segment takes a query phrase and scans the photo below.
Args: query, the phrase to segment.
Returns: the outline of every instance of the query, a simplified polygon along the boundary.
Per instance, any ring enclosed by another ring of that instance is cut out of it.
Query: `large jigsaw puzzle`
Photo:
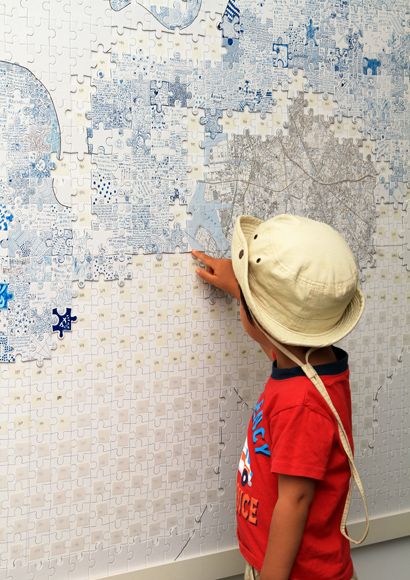
[[[235,546],[234,480],[248,418],[270,368],[241,333],[235,304],[196,281],[189,251],[198,247],[218,256],[228,256],[234,219],[243,212],[263,218],[285,212],[302,214],[331,224],[344,234],[357,256],[368,307],[358,330],[343,342],[351,355],[356,452],[368,493],[372,515],[409,509],[410,441],[408,298],[409,253],[408,190],[409,21],[404,0],[389,6],[382,0],[276,2],[241,0],[54,0],[0,1],[0,243],[0,370],[4,396],[0,413],[1,477],[0,578],[11,580],[95,577]],[[360,517],[355,501],[352,515]]]

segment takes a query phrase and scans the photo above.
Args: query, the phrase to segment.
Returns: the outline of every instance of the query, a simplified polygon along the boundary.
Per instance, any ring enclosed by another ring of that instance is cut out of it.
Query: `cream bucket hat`
[[[322,347],[333,344],[350,332],[358,322],[364,307],[364,298],[358,286],[358,272],[354,256],[342,236],[326,224],[294,215],[279,215],[264,222],[256,218],[245,216],[239,217],[235,226],[232,244],[232,259],[235,275],[241,288],[247,304],[259,323],[268,334],[285,344]]]
[[[309,361],[310,354],[316,349],[333,344],[348,334],[358,322],[364,309],[364,297],[358,285],[358,269],[353,255],[347,243],[338,232],[326,224],[295,215],[278,215],[264,222],[251,216],[240,216],[236,221],[232,243],[232,266],[246,302],[258,326],[273,344],[301,368],[327,402],[337,421],[341,443],[347,455],[352,475],[361,495],[365,510],[366,526],[362,538],[356,541],[347,534],[346,525],[352,490],[350,485],[340,528],[342,534],[353,543],[358,544],[364,541],[368,533],[369,522],[367,505],[362,483],[356,468],[350,444],[343,425],[322,381]],[[283,344],[310,347],[306,354],[305,361],[301,361],[286,348]]]

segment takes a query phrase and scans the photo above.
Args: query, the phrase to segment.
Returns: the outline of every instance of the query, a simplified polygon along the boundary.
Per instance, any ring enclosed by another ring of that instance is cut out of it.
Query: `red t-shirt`
[[[309,477],[317,480],[315,494],[305,526],[303,538],[290,575],[290,580],[351,580],[353,573],[349,542],[339,531],[350,479],[350,470],[347,457],[340,442],[336,420],[326,402],[300,368],[278,369],[274,362],[272,373],[250,419],[247,436],[240,460],[237,477],[237,535],[241,554],[258,572],[262,568],[273,510],[278,497],[277,474]],[[334,348],[337,358],[336,362],[314,367],[322,380],[341,419],[353,450],[350,386],[347,354],[340,349]]]

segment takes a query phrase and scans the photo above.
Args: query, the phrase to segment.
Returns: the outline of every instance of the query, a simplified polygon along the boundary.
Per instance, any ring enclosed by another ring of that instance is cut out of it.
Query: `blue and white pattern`
[[[60,127],[51,97],[41,82],[26,68],[0,60],[0,154],[3,161],[0,168],[0,190],[1,194],[0,219],[0,265],[1,277],[0,336],[2,347],[1,361],[12,362],[18,353],[24,360],[50,357],[52,325],[52,309],[72,302],[72,237],[70,209],[60,204],[56,198],[53,186],[54,156],[60,155]],[[47,332],[38,332],[46,327]]]
[[[140,5],[145,7],[158,21],[162,25],[168,29],[173,30],[177,28],[183,29],[190,26],[197,17],[202,5],[202,0],[171,0],[167,2],[163,0],[153,5],[151,0],[144,2],[136,2]],[[111,8],[116,11],[120,11],[130,5],[132,0],[110,0]]]
[[[126,236],[109,242],[125,252],[161,253],[170,251],[177,243],[169,212],[176,198],[188,207],[185,241],[178,238],[178,248],[183,251],[200,243],[204,231],[221,253],[226,251],[235,216],[244,211],[249,199],[249,211],[263,218],[273,211],[298,212],[329,222],[343,232],[353,247],[362,267],[373,262],[373,237],[378,196],[399,204],[404,200],[399,182],[406,179],[396,153],[404,143],[405,107],[403,98],[408,74],[408,63],[394,54],[410,41],[404,33],[398,41],[396,26],[375,37],[373,24],[362,17],[362,3],[341,3],[332,7],[311,1],[297,5],[279,4],[267,0],[259,4],[229,0],[217,28],[221,31],[220,41],[225,50],[220,61],[195,63],[179,54],[167,62],[150,55],[148,68],[145,55],[119,53],[113,44],[109,76],[96,68],[93,83],[98,87],[91,104],[90,148],[99,170],[92,180],[97,192],[93,199],[93,210],[103,230],[124,231],[124,220],[112,212],[119,200],[113,193],[101,195],[98,183],[108,180],[119,193],[121,185],[115,173],[103,174],[104,155],[96,155],[92,145],[93,137],[100,143],[108,142],[114,132],[118,133],[117,144],[124,143],[114,151],[116,173],[130,176],[129,189],[123,191],[127,212],[134,219]],[[197,118],[204,129],[203,146],[204,179],[192,184],[187,173],[187,151],[183,144],[189,139],[186,110],[201,111]],[[254,134],[251,159],[240,150],[248,150],[249,138],[242,132],[224,132],[224,117],[233,112],[248,114],[248,131]],[[324,117],[319,106],[315,116],[307,117],[305,103],[297,90],[320,95],[324,111],[331,102],[331,114]],[[279,125],[263,138],[263,144],[251,124],[262,116],[281,116]],[[387,184],[374,163],[387,156],[391,159],[393,176]],[[334,127],[343,122],[355,124],[359,131],[346,129],[342,137]],[[365,139],[376,149],[371,158],[361,145]],[[286,176],[274,169],[275,162],[286,166]],[[172,156],[163,154],[165,144],[172,143]],[[285,98],[286,107],[279,110],[278,101]],[[211,206],[216,219],[209,220]],[[249,182],[252,171],[257,178]],[[300,89],[291,89],[297,81]]]
[[[71,280],[81,285],[101,277],[123,283],[132,276],[131,255],[185,252],[196,246],[226,256],[235,216],[248,212],[263,218],[275,212],[297,212],[328,222],[343,232],[352,246],[362,268],[373,264],[375,251],[376,204],[382,201],[402,208],[409,171],[403,155],[408,133],[407,103],[409,34],[398,12],[384,11],[382,1],[376,8],[383,16],[376,29],[362,2],[327,4],[311,0],[296,4],[229,0],[204,36],[198,37],[202,58],[190,51],[189,28],[197,25],[202,1],[155,3],[110,0],[111,13],[131,17],[139,6],[154,27],[162,25],[168,47],[165,54],[148,47],[156,43],[155,33],[147,31],[136,49],[134,29],[124,30],[124,41],[118,44],[114,30],[103,59],[89,60],[92,90],[86,117],[87,147],[92,163],[90,203],[91,219],[72,221],[72,212],[57,201],[53,189],[53,170],[60,151],[60,129],[54,106],[46,89],[26,68],[1,62],[3,108],[12,114],[0,121],[1,150],[8,156],[0,181],[0,245],[4,279],[14,296],[2,313],[4,320],[0,331],[14,352],[29,360],[36,348],[35,320],[44,319],[52,337],[52,309],[71,307]],[[170,31],[187,29],[181,47],[174,51]],[[47,288],[52,288],[53,300],[45,299]],[[380,167],[388,162],[389,175]]]

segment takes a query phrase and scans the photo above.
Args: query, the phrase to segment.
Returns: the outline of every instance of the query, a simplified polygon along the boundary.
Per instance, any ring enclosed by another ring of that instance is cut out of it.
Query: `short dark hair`
[[[241,287],[240,289],[240,300],[242,304],[246,315],[248,320],[251,325],[254,325],[254,321],[253,316],[247,304],[245,299]]]

